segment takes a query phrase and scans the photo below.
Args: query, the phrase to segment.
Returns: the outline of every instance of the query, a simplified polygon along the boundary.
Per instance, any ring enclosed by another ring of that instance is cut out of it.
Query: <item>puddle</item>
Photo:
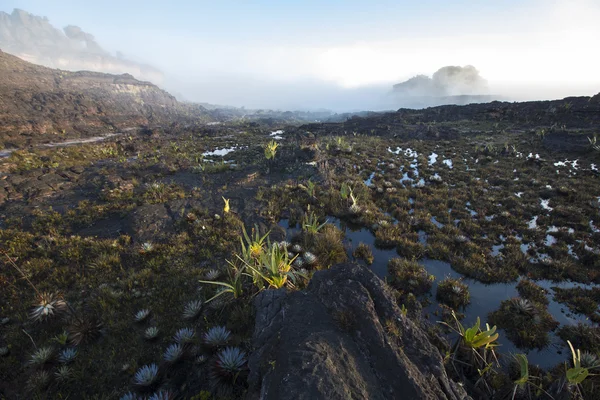
[[[505,247],[504,244],[498,244],[500,245],[496,245],[492,246],[492,256],[496,257],[497,256],[502,256],[500,252]]]
[[[226,155],[238,149],[236,147],[232,147],[230,148],[226,148],[218,149],[218,148],[213,151],[206,152],[202,154],[204,157],[211,156],[217,156],[221,157]]]
[[[415,160],[418,156],[418,153],[410,148],[408,148],[404,150],[398,146],[395,151],[388,147],[388,152],[398,155],[402,152],[406,157],[411,158],[415,158]]]
[[[438,228],[440,229],[444,227],[444,224],[441,223],[437,221],[435,217],[431,217],[430,221]]]
[[[273,138],[271,139],[278,140],[282,140],[283,138],[282,134],[284,133],[284,130],[277,130],[272,132],[271,132],[269,136]]]
[[[399,181],[400,183],[404,185],[405,182],[408,182],[412,184],[414,181],[415,180],[409,177],[407,172],[405,172],[403,176]]]
[[[491,284],[484,284],[475,280],[468,278],[453,270],[450,264],[442,261],[427,259],[422,259],[418,262],[424,266],[429,273],[435,276],[430,297],[432,304],[423,309],[431,323],[437,323],[441,318],[433,314],[438,308],[435,298],[438,283],[447,277],[456,278],[461,278],[469,287],[471,302],[462,312],[466,315],[463,324],[473,324],[478,316],[485,322],[489,313],[495,311],[499,308],[502,301],[519,296],[516,287],[518,282]],[[352,251],[360,242],[371,246],[374,257],[374,262],[370,267],[374,273],[384,280],[387,275],[387,264],[390,258],[398,257],[396,250],[384,250],[376,248],[374,244],[375,238],[368,229],[348,226],[336,218],[329,218],[329,222],[334,224],[345,233],[344,241],[350,260]],[[543,368],[550,368],[565,360],[568,354],[567,350],[561,340],[551,333],[551,344],[543,350],[526,350],[517,348],[507,337],[503,331],[499,330],[500,334],[498,351],[505,355],[519,353],[527,353],[530,363],[538,365]],[[558,283],[544,280],[534,282],[547,290],[549,303],[548,310],[561,325],[573,325],[580,322],[590,324],[585,315],[577,314],[571,314],[565,306],[553,300],[553,292],[552,287],[567,288],[581,287],[589,289],[595,286],[568,282],[562,282]],[[288,220],[281,220],[278,224],[287,231],[288,239],[301,229],[295,227],[288,227]],[[419,231],[419,241],[426,245],[427,235],[424,231]],[[498,253],[503,245],[498,245],[493,247]]]
[[[549,206],[549,199],[543,200],[545,199],[540,199],[541,207],[545,210],[552,211],[553,209],[553,208]]]
[[[112,134],[82,139],[75,139],[57,143],[48,143],[35,146],[35,148],[40,148],[44,147],[49,148],[65,147],[70,146],[81,144],[86,144],[99,142],[117,136],[122,135],[122,133],[112,133]],[[14,151],[17,151],[21,149],[7,149],[0,151],[0,158],[5,158],[10,156]]]
[[[441,162],[443,162],[443,164],[447,165],[449,169],[453,169],[453,161],[449,159],[445,159]]]
[[[552,245],[557,243],[557,239],[552,235],[551,234],[547,234],[544,243],[546,247],[551,247]]]
[[[569,161],[568,159],[564,161],[559,161],[554,163],[554,166],[559,167],[563,167],[570,166],[571,169],[577,170],[578,168],[578,164],[577,166],[578,160],[579,159],[576,159],[572,161]]]
[[[437,160],[439,154],[433,153],[429,156],[429,160],[428,164],[431,165],[435,164]]]
[[[487,285],[469,278],[465,278],[459,273],[453,270],[450,264],[443,261],[424,259],[418,262],[423,265],[429,273],[436,277],[431,292],[433,297],[436,293],[438,282],[447,277],[458,278],[463,278],[463,282],[469,286],[471,304],[464,310],[465,316],[463,323],[468,325],[474,323],[478,315],[484,323],[489,313],[495,311],[499,308],[502,301],[519,296],[516,287],[518,282]],[[537,364],[543,368],[550,368],[565,360],[568,354],[563,345],[562,340],[551,333],[551,344],[544,349],[527,351],[516,347],[507,337],[503,330],[499,329],[500,334],[498,351],[503,354],[527,353],[530,364]],[[557,283],[543,280],[534,282],[547,290],[549,303],[548,310],[561,325],[572,325],[580,322],[589,323],[584,315],[566,313],[567,307],[553,300],[553,292],[552,287],[569,288],[590,286],[567,282]],[[440,318],[431,314],[438,308],[435,303],[425,309],[429,314],[430,322],[436,322]]]
[[[372,181],[375,175],[375,172],[372,172],[367,180],[364,181],[364,182],[366,186],[370,186],[372,185]]]
[[[528,228],[531,229],[536,229],[537,227],[537,222],[538,216],[534,216],[528,223]]]

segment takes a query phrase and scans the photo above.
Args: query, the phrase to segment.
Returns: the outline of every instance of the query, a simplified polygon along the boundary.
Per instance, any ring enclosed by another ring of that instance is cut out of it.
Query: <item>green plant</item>
[[[463,344],[472,349],[489,348],[496,346],[493,343],[498,339],[499,335],[496,331],[496,326],[490,328],[487,323],[484,331],[480,327],[480,320],[478,316],[475,323],[472,327],[466,328],[463,326],[453,313],[456,322],[459,329],[458,332],[462,338]]]
[[[370,246],[366,244],[361,242],[353,252],[352,255],[355,259],[360,259],[364,260],[367,265],[371,265],[373,263],[374,259],[373,253],[371,248]]]
[[[465,381],[471,379],[475,380],[474,386],[482,386],[490,393],[491,389],[486,379],[492,373],[494,364],[499,365],[494,349],[497,345],[496,341],[500,335],[496,331],[496,326],[490,328],[488,324],[482,330],[479,316],[472,327],[466,327],[461,323],[453,310],[451,314],[456,327],[440,320],[439,323],[446,326],[458,334],[458,338],[451,350],[449,358],[456,373]]]
[[[264,146],[264,153],[266,160],[273,160],[275,157],[279,143],[274,140],[272,140]]]
[[[529,365],[527,357],[525,354],[516,354],[514,357],[518,365],[519,369],[519,377],[513,381],[514,386],[512,394],[512,399],[514,400],[518,392],[523,392],[528,391],[527,396],[528,398],[532,398],[531,393],[529,393],[529,388],[533,386],[536,390],[535,397],[539,396],[542,392],[552,399],[552,396],[542,388],[541,384],[537,384],[533,381],[540,378],[531,375],[529,369]]]
[[[340,195],[343,200],[347,200],[351,194],[352,192],[352,190],[350,186],[345,182],[344,181],[341,185],[340,191]]]
[[[240,239],[242,250],[242,257],[244,261],[248,263],[252,263],[252,260],[255,260],[259,258],[263,252],[266,241],[270,231],[266,232],[264,235],[260,236],[258,225],[255,225],[250,236],[244,227],[242,227],[243,234],[243,238]]]
[[[243,292],[243,279],[245,267],[244,265],[240,267],[229,261],[228,260],[229,267],[227,271],[227,279],[224,281],[211,281],[199,280],[199,282],[214,285],[221,286],[221,289],[212,297],[205,302],[208,303],[217,298],[223,295],[228,294],[232,295],[233,298],[238,298],[242,296]]]
[[[309,233],[314,234],[318,233],[328,222],[327,220],[323,223],[319,225],[319,220],[315,213],[311,211],[307,214],[303,215],[301,223],[303,230]]]
[[[258,262],[253,265],[247,263],[246,266],[252,273],[255,285],[260,289],[264,288],[261,280],[268,284],[268,287],[278,289],[286,285],[294,287],[295,276],[292,267],[292,263],[297,256],[291,259],[289,258],[287,250],[283,249],[277,244],[269,245],[266,251],[262,253]]]
[[[305,189],[307,193],[311,198],[315,198],[316,196],[316,185],[313,181],[309,179],[307,182],[306,187],[306,189]]]
[[[567,381],[573,385],[579,385],[590,375],[589,368],[582,366],[581,359],[581,353],[580,349],[575,350],[573,346],[570,341],[567,341],[571,351],[573,364],[573,368],[568,368],[566,372]],[[592,368],[600,366],[593,366]]]

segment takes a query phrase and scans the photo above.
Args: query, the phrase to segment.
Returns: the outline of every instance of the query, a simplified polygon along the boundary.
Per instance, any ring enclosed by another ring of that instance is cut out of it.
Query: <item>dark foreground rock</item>
[[[465,399],[469,398],[462,387],[447,378],[439,351],[429,342],[424,331],[401,313],[392,295],[381,280],[367,268],[354,264],[339,264],[333,268],[315,273],[306,291],[287,293],[283,291],[266,291],[257,296],[255,303],[257,313],[253,344],[255,349],[249,361],[250,370],[248,399]]]

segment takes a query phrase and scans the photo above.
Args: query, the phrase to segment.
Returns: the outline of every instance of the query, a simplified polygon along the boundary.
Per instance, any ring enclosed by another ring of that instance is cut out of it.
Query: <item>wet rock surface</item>
[[[384,283],[365,267],[348,263],[315,273],[306,291],[299,292],[264,291],[254,300],[257,312],[253,344],[255,348],[249,362],[250,371],[248,399],[387,399],[396,398],[419,399],[464,399],[468,397],[462,388],[447,377],[439,351],[429,342],[424,331],[400,311],[391,293]],[[398,334],[391,334],[390,323],[398,328]]]

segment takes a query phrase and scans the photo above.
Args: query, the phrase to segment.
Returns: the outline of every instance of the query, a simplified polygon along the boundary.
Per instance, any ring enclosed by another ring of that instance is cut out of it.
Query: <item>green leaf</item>
[[[515,357],[520,366],[520,378],[515,381],[515,383],[521,386],[522,386],[527,383],[529,379],[528,362],[526,355],[522,354],[516,354]]]
[[[579,384],[584,381],[589,374],[589,370],[587,368],[579,367],[574,367],[576,368],[571,368],[567,370],[566,375],[569,382],[569,383],[574,384]]]

